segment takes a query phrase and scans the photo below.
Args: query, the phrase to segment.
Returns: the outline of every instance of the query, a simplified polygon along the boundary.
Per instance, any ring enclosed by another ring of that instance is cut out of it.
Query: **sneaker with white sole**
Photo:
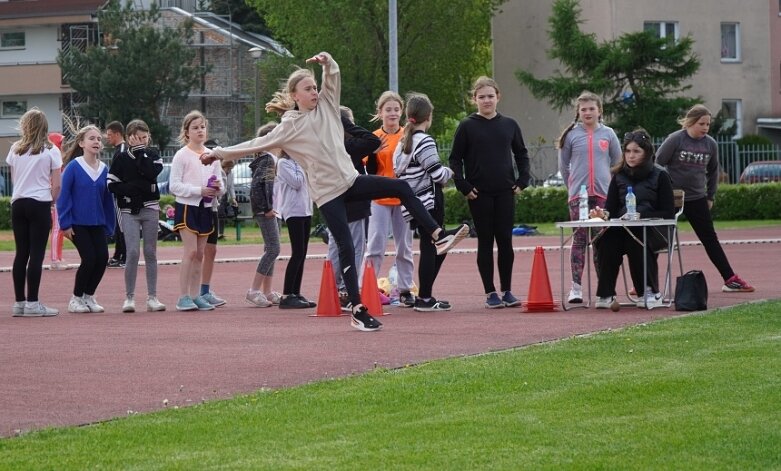
[[[91,295],[85,294],[83,296],[84,303],[90,311],[88,312],[97,313],[101,313],[105,311],[104,307],[98,304],[94,296],[95,295]]]
[[[56,309],[48,307],[39,301],[35,301],[33,302],[26,302],[24,307],[23,312],[19,317],[50,317],[58,315],[59,311]]]
[[[469,235],[469,225],[463,224],[457,228],[450,230],[443,230],[440,234],[438,239],[434,243],[436,247],[437,255],[445,254],[461,241]]]
[[[616,300],[615,296],[609,296],[605,297],[598,297],[594,307],[597,309],[611,309],[611,307]]]
[[[13,304],[12,309],[12,316],[16,317],[20,317],[23,316],[26,303],[26,301],[17,301]]]
[[[741,279],[738,275],[734,275],[728,279],[722,287],[722,292],[754,292],[755,288],[750,285],[745,281]]]
[[[123,303],[122,310],[123,313],[130,313],[135,312],[135,305],[134,296],[132,295],[128,295]]]
[[[198,296],[213,306],[216,307],[222,306],[226,304],[226,300],[223,299],[216,295],[212,290],[206,293]]]
[[[73,295],[70,300],[68,306],[68,312],[73,313],[87,313],[91,312],[89,308],[85,303],[83,297]]]
[[[70,269],[70,265],[66,262],[62,260],[58,260],[56,261],[52,261],[50,264],[50,269],[52,270],[59,271],[66,270]]]
[[[204,298],[205,297],[201,295],[192,299],[193,302],[196,306],[199,311],[210,311],[215,309],[215,306]]]
[[[661,293],[655,293],[650,291],[645,293],[644,299],[642,298],[635,303],[638,308],[643,308],[652,309],[663,306],[663,301]]]
[[[282,294],[278,292],[274,291],[264,295],[268,301],[272,303],[274,305],[279,305],[282,298]]]
[[[417,296],[413,309],[414,311],[423,312],[433,312],[448,311],[452,309],[452,307],[447,301],[443,300],[438,300],[433,297],[426,301]]]
[[[504,303],[501,299],[496,292],[491,292],[487,297],[484,306],[488,309],[492,309],[503,308],[505,307]]]
[[[573,283],[571,289],[569,293],[567,302],[571,304],[579,304],[583,302],[583,298],[582,289],[581,285],[577,283]]]
[[[176,310],[181,311],[193,311],[198,310],[198,306],[194,302],[192,298],[188,295],[182,295],[177,301],[176,306]]]
[[[521,301],[514,296],[510,291],[505,291],[501,299],[505,307],[515,307],[520,305]]]
[[[272,306],[273,304],[262,292],[258,291],[248,290],[245,297],[245,301],[250,304],[254,306],[263,308]]]
[[[351,326],[359,330],[368,332],[373,331],[377,331],[382,328],[382,324],[369,314],[367,309],[364,305],[360,304],[353,309],[351,319]]]
[[[158,312],[166,310],[166,306],[158,300],[156,296],[148,296],[146,303],[147,312]]]

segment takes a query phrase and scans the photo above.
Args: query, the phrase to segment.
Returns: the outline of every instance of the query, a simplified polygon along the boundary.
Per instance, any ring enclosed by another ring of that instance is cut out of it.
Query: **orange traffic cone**
[[[553,298],[543,248],[538,246],[535,251],[531,275],[529,292],[527,297],[527,301],[523,302],[523,307],[526,312],[549,312],[557,310]]]
[[[364,267],[361,292],[361,300],[364,305],[372,316],[381,316],[386,315],[383,311],[378,288],[376,276],[371,262],[367,260]]]
[[[310,317],[337,317],[342,315],[338,291],[336,287],[335,278],[333,272],[332,264],[329,259],[324,261],[323,269],[317,307],[315,314],[310,315]]]

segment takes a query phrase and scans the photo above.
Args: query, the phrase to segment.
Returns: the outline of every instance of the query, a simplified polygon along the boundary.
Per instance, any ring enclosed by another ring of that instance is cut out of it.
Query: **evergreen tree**
[[[135,10],[130,0],[123,7],[118,0],[111,0],[98,14],[98,22],[102,35],[101,44],[82,50],[73,47],[59,53],[58,62],[71,87],[77,92],[89,97],[89,101],[79,107],[78,112],[81,117],[102,125],[115,119],[125,124],[135,118],[143,119],[149,126],[154,141],[163,149],[170,139],[171,130],[161,122],[161,108],[167,101],[185,98],[193,86],[197,84],[202,70],[192,64],[196,52],[188,46],[192,33],[192,22],[186,22],[177,28],[159,26],[160,12],[154,2],[149,10]]]
[[[654,136],[664,136],[677,128],[676,117],[700,100],[682,95],[692,86],[683,83],[695,74],[699,67],[699,59],[691,52],[693,41],[690,36],[676,40],[672,38],[660,38],[648,31],[626,33],[613,40],[598,42],[594,34],[586,34],[579,29],[581,24],[579,0],[555,0],[549,20],[552,47],[548,51],[549,58],[561,61],[564,71],[557,71],[552,77],[540,79],[527,71],[519,70],[515,74],[537,99],[544,99],[559,111],[573,106],[574,100],[584,89],[602,96],[605,120],[620,134],[641,125]]]

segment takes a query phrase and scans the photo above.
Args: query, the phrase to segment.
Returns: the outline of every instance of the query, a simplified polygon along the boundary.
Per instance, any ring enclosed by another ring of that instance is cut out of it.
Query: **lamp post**
[[[251,135],[254,136],[260,125],[260,107],[259,103],[260,95],[260,90],[259,63],[263,53],[263,49],[259,47],[253,47],[249,49],[250,56],[254,59],[255,75],[255,85],[254,122],[255,126]]]

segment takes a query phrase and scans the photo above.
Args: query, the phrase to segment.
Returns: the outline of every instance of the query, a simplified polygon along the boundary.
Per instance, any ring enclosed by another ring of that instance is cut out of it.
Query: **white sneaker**
[[[123,313],[130,313],[135,312],[135,305],[134,296],[129,294],[123,303],[122,310]]]
[[[104,312],[104,308],[98,304],[94,296],[92,295],[84,294],[83,298],[84,300],[84,304],[89,308],[89,312],[98,313]]]
[[[595,305],[596,309],[611,309],[612,304],[615,300],[615,296],[610,296],[606,297],[598,297]]]
[[[583,302],[582,288],[580,284],[574,282],[571,289],[569,293],[568,300],[567,302],[573,304],[578,304]]]
[[[147,312],[157,312],[166,310],[166,306],[157,299],[156,296],[149,296],[147,299]]]
[[[636,306],[639,308],[643,308],[652,309],[663,306],[663,302],[661,293],[655,293],[650,291],[645,293],[645,299],[641,298],[641,299],[637,301]]]
[[[265,295],[266,299],[274,305],[279,305],[281,301],[282,297],[282,294],[274,291],[271,292]]]
[[[85,303],[84,298],[73,295],[70,300],[68,306],[68,312],[75,313],[87,313],[91,312],[89,307]]]
[[[13,303],[12,310],[12,316],[17,317],[22,317],[24,313],[24,309],[26,304],[26,301],[18,301]]]
[[[18,315],[14,314],[18,317],[49,317],[58,315],[59,311],[53,308],[49,308],[39,301],[33,302],[26,302],[22,314]]]
[[[272,302],[268,300],[262,292],[258,291],[248,290],[245,297],[245,301],[257,307],[268,307],[272,306]]]

